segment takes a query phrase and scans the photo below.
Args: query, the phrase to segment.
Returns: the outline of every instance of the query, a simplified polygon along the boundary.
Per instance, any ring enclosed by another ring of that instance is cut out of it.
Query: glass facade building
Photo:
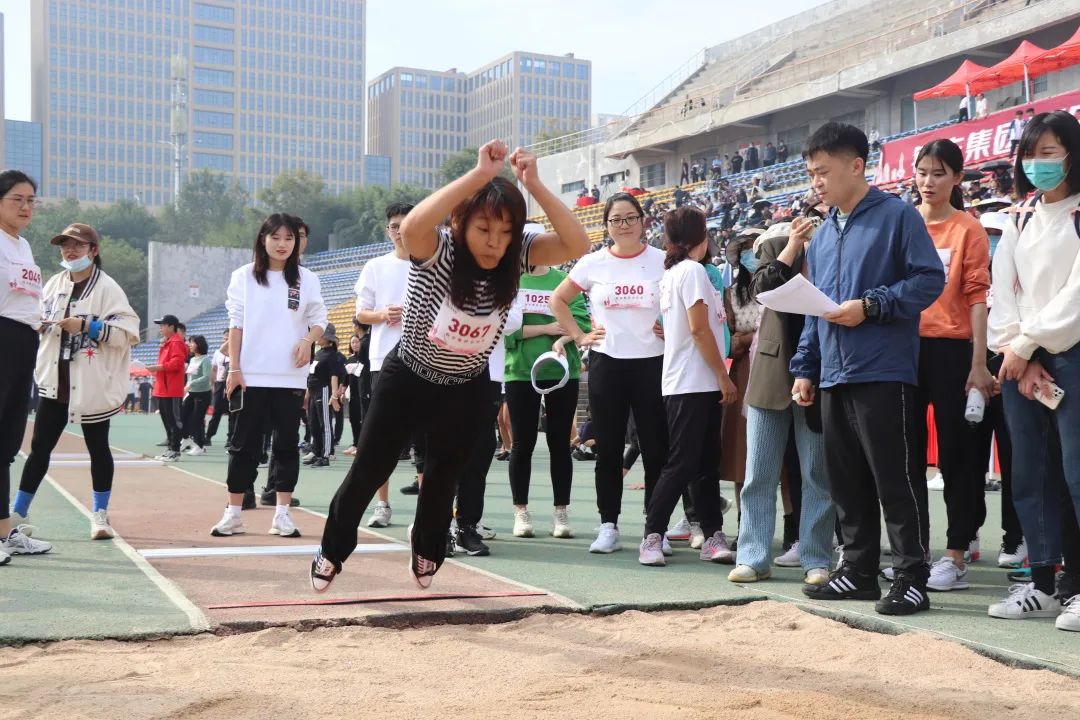
[[[252,197],[284,170],[303,169],[322,177],[332,193],[363,184],[365,78],[364,74],[365,0],[43,0],[32,7],[34,84],[41,96],[32,100],[34,115],[44,128],[45,179],[49,197],[75,197],[84,201],[109,203],[126,197],[157,207],[173,200],[173,150],[170,145],[174,124],[186,133],[181,175],[203,167],[236,179]],[[174,116],[174,56],[182,56],[186,110]]]
[[[477,146],[499,137],[512,147],[531,145],[540,132],[571,132],[588,129],[591,115],[591,62],[572,57],[540,55],[515,51],[469,74],[452,69],[442,72],[397,66],[371,81],[368,87],[368,147],[371,152],[390,157],[393,181],[415,184],[432,189],[442,184],[441,169],[447,158],[466,147]]]
[[[43,154],[42,127],[40,123],[11,120],[4,120],[4,168],[20,170],[28,175],[38,183],[38,193],[44,197],[48,191],[43,182]]]
[[[389,156],[369,155],[365,155],[364,167],[365,177],[365,186],[381,186],[389,189],[391,183],[391,160]]]

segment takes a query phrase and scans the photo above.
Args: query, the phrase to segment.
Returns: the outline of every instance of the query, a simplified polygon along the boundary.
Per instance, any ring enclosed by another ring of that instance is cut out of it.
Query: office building
[[[173,201],[174,159],[178,154],[181,180],[193,169],[210,169],[237,180],[252,197],[284,170],[303,169],[321,176],[334,193],[363,183],[365,0],[41,0],[32,5],[33,119],[42,125],[44,136],[44,180],[48,196],[107,203],[128,197],[155,207]]]
[[[4,143],[4,168],[21,170],[35,180],[38,184],[38,193],[43,196],[48,192],[43,183],[43,153],[42,130],[40,123],[10,120],[4,120],[4,134],[0,138]]]
[[[591,115],[591,62],[568,56],[551,56],[515,51],[469,73],[394,67],[371,81],[368,87],[368,151],[391,158],[392,181],[434,188],[442,183],[441,170],[447,158],[464,148],[478,146],[494,138],[505,140],[511,147],[531,145],[542,131],[553,134],[587,129]]]

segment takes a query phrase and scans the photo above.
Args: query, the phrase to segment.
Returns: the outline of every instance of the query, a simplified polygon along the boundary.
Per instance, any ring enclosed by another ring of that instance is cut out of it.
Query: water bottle
[[[968,394],[965,415],[965,419],[970,423],[974,425],[982,422],[984,417],[985,407],[985,399],[981,392],[976,388],[972,388]]]

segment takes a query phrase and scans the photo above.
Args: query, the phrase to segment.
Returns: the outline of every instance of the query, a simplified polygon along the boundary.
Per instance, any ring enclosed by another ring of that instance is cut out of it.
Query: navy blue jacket
[[[892,381],[917,385],[920,314],[944,291],[945,271],[919,211],[896,197],[872,187],[855,208],[841,231],[836,207],[815,233],[807,254],[810,281],[837,303],[867,297],[878,300],[881,315],[852,329],[807,315],[799,346],[789,366],[794,377],[810,379],[823,388],[841,384]]]

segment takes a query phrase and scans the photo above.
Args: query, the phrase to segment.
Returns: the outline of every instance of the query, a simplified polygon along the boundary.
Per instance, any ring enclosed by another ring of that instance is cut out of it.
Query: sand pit
[[[437,718],[515,717],[692,719],[697,718],[949,718],[1046,718],[1080,707],[1080,681],[1049,672],[1009,668],[959,645],[920,634],[890,636],[861,631],[771,601],[692,612],[628,613],[607,617],[535,615],[517,623],[396,630],[359,627],[321,629],[311,632],[277,629],[226,637],[205,636],[146,642],[76,641],[3,650],[0,719],[216,719]]]

